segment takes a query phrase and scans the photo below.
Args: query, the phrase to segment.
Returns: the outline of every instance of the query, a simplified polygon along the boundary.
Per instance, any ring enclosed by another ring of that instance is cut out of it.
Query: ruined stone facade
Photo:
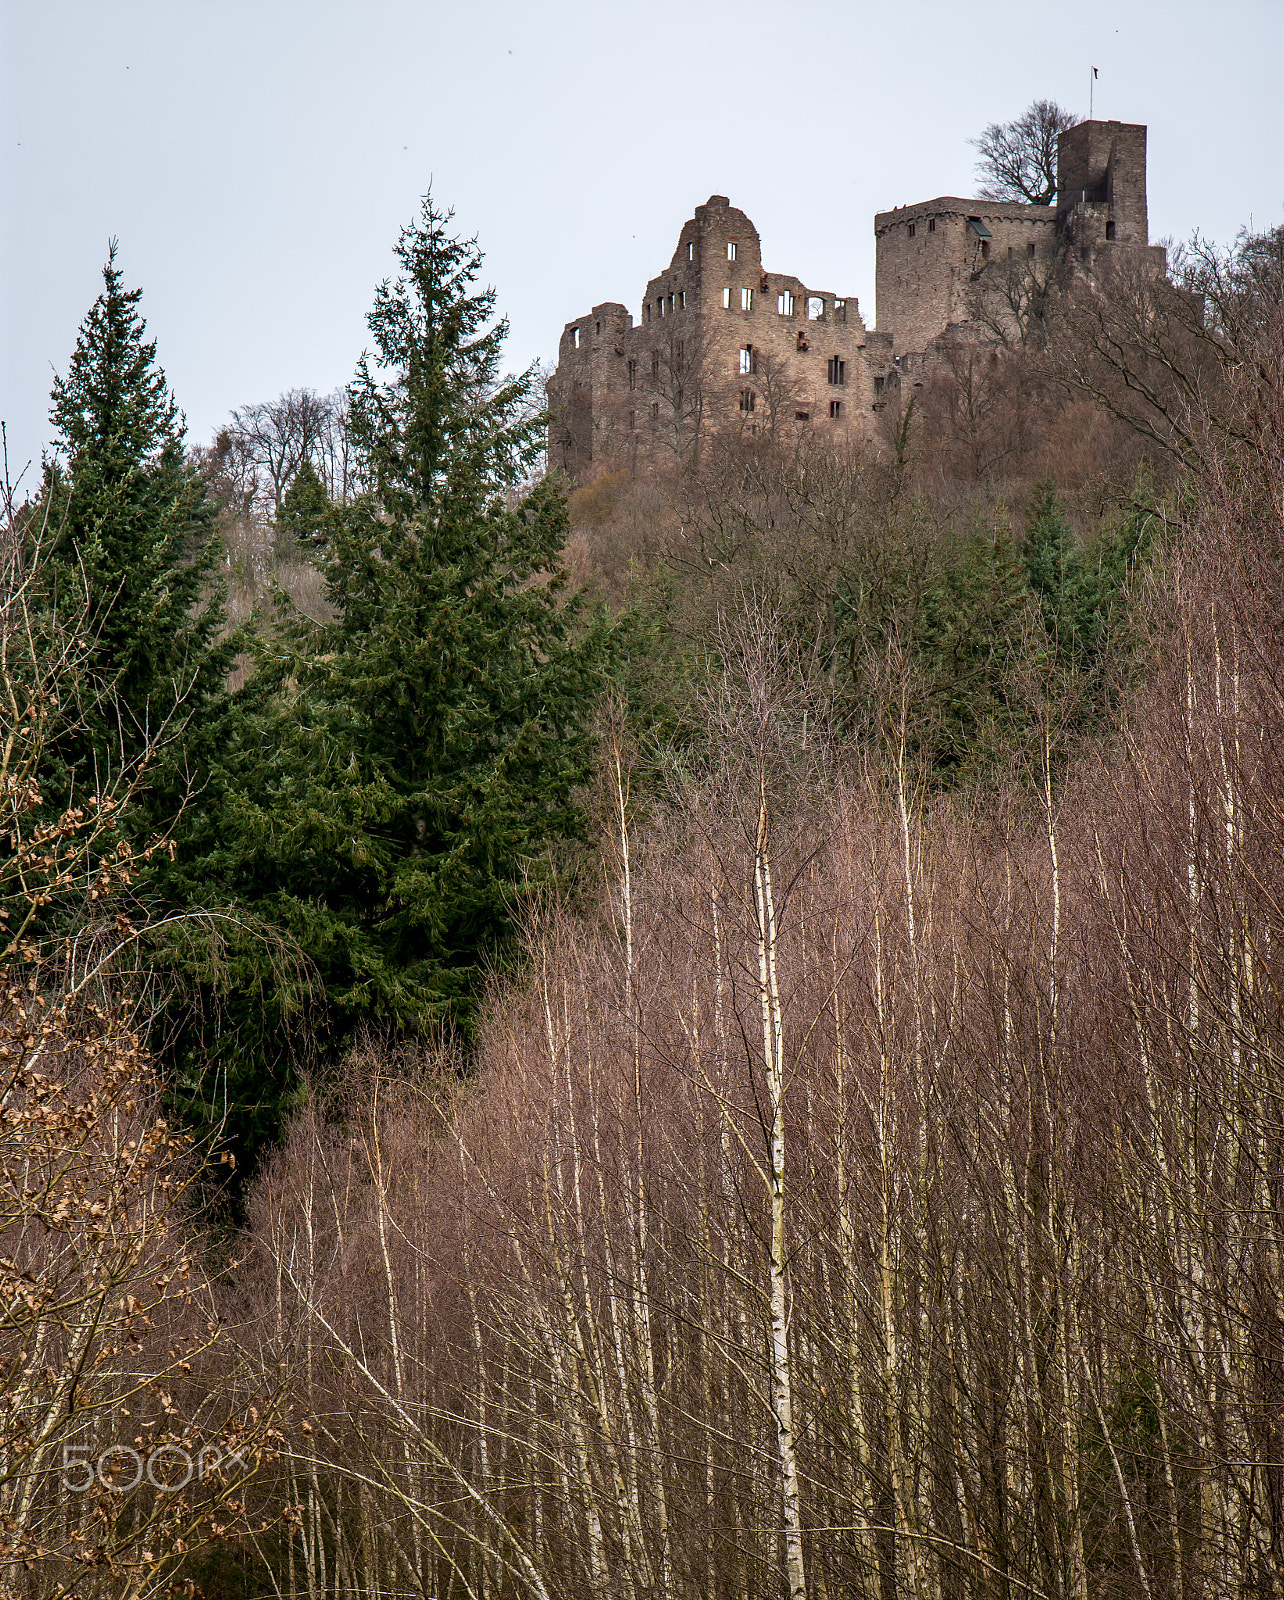
[[[875,215],[877,330],[867,328],[854,299],[763,268],[759,234],[748,217],[722,196],[712,196],[683,227],[670,265],[649,282],[637,322],[623,304],[607,302],[565,325],[549,390],[549,464],[585,481],[608,469],[693,460],[713,434],[816,430],[832,438],[873,438],[887,398],[905,382],[919,381],[943,342],[1009,340],[1021,333],[1022,308],[1061,269],[1098,273],[1106,257],[1143,252],[1156,271],[1163,269],[1163,250],[1148,248],[1145,126],[1090,120],[1061,134],[1058,146],[1058,199],[1055,207],[943,197]]]

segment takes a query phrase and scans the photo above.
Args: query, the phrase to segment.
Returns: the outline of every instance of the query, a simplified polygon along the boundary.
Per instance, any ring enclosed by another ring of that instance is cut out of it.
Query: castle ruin
[[[935,355],[957,343],[1008,344],[1021,338],[1023,314],[1061,269],[1096,275],[1124,255],[1162,272],[1165,252],[1149,245],[1146,188],[1146,126],[1087,120],[1059,135],[1057,204],[1045,206],[944,196],[875,215],[877,329],[866,327],[856,299],[763,268],[760,236],[750,219],[723,196],[714,195],[685,223],[669,266],[648,283],[638,322],[620,302],[604,302],[565,325],[548,393],[550,465],[584,481],[610,469],[690,459],[712,433],[824,429],[833,438],[873,439],[880,412],[903,384],[921,383]]]

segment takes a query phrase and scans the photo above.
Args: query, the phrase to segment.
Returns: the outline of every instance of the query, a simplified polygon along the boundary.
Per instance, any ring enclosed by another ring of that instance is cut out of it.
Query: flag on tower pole
[[[1094,65],[1091,69],[1090,90],[1090,121],[1093,113],[1093,91],[1095,83],[1098,77],[1098,70]]]

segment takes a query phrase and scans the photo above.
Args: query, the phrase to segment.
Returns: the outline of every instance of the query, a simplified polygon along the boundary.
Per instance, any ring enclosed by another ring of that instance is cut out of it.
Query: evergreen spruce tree
[[[1030,586],[1039,604],[1047,637],[1053,651],[1068,666],[1093,654],[1099,641],[1096,589],[1053,482],[1048,478],[1037,485],[1025,519],[1024,563]]]
[[[291,545],[303,556],[314,555],[324,550],[328,541],[333,508],[323,483],[311,462],[305,458],[282,498],[281,510],[276,522],[278,554],[286,552]]]
[[[1020,656],[1031,599],[1024,569],[1014,546],[1006,514],[998,510],[991,526],[974,528],[953,562],[943,569],[924,595],[921,655],[928,674],[933,767],[938,781],[949,784],[977,777],[1003,759],[1020,735],[1021,714],[1012,696],[1013,669]]]
[[[52,526],[58,530],[53,562],[64,597],[86,594],[100,682],[108,688],[88,714],[88,734],[60,742],[61,772],[48,777],[63,801],[92,762],[107,770],[133,760],[159,735],[164,747],[151,772],[142,818],[152,829],[169,827],[193,782],[199,783],[197,745],[210,734],[209,708],[220,696],[238,641],[222,638],[226,614],[213,582],[220,553],[212,505],[201,478],[184,457],[185,428],[137,309],[142,290],[124,288],[113,241],[103,274],[104,288],[81,326],[67,375],[53,383],[51,417],[57,435],[56,457],[45,467]]]
[[[523,902],[556,876],[558,854],[583,834],[576,794],[591,769],[590,725],[611,645],[604,620],[585,616],[559,565],[568,523],[562,491],[551,480],[524,487],[538,462],[544,420],[534,401],[536,375],[499,376],[506,323],[494,321],[494,292],[474,287],[482,259],[475,243],[450,236],[449,218],[428,199],[396,247],[402,275],[380,287],[369,320],[376,351],[361,361],[350,395],[353,433],[371,490],[330,513],[328,546],[320,563],[334,620],[317,624],[283,607],[279,629],[261,651],[257,709],[239,736],[242,779],[231,784],[218,868],[243,902],[290,933],[320,971],[327,1001],[322,1037],[337,1049],[362,1019],[411,1035],[466,1023],[488,967],[502,950]]]
[[[1045,701],[1055,708],[1055,721],[1070,749],[1072,737],[1099,726],[1118,695],[1118,671],[1123,668],[1135,640],[1129,638],[1126,588],[1136,566],[1149,558],[1153,515],[1138,507],[1099,534],[1091,550],[1086,553],[1072,532],[1052,481],[1040,482],[1027,512],[1023,562],[1042,617],[1044,638],[1039,667]]]

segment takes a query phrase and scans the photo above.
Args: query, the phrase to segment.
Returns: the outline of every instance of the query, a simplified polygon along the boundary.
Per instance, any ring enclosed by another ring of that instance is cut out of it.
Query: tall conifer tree
[[[257,912],[289,930],[323,975],[328,1003],[327,1037],[337,1044],[362,1017],[409,1034],[464,1019],[524,897],[550,879],[557,851],[582,833],[575,793],[590,771],[590,720],[610,648],[606,627],[568,594],[560,557],[568,525],[562,492],[549,480],[527,487],[539,457],[544,420],[535,401],[535,373],[500,376],[505,323],[494,319],[494,292],[475,288],[482,259],[475,243],[451,236],[448,217],[428,199],[396,247],[401,275],[379,288],[369,322],[376,349],[361,361],[350,395],[353,433],[371,491],[348,506],[334,508],[322,568],[333,621],[289,617],[263,654],[260,681],[271,693],[245,749],[248,780],[233,803],[231,876]]]
[[[83,783],[85,762],[109,768],[137,759],[151,739],[162,738],[162,758],[153,768],[143,814],[151,827],[166,827],[199,773],[193,770],[195,742],[209,733],[208,708],[221,694],[237,642],[220,638],[226,619],[214,579],[220,552],[213,507],[201,478],[184,457],[185,428],[138,310],[141,290],[124,288],[113,241],[103,274],[104,288],[82,324],[67,374],[53,383],[51,417],[57,436],[56,456],[45,468],[53,525],[57,530],[54,566],[69,596],[86,595],[100,681],[112,691],[101,696],[88,717],[89,735],[61,743],[62,784]]]

